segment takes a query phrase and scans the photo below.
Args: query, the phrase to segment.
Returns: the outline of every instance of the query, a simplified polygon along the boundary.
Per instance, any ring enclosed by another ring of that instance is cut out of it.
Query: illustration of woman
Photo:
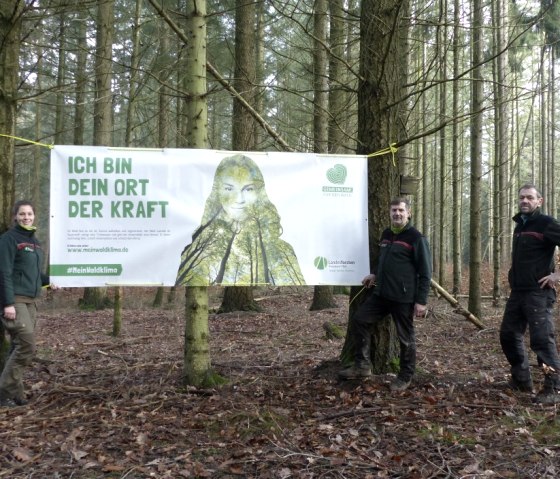
[[[252,159],[240,153],[223,159],[216,169],[212,190],[206,202],[201,224],[195,231],[192,237],[192,241],[183,251],[175,285],[203,286],[216,284],[233,285],[269,284],[274,285],[301,285],[305,284],[295,253],[291,245],[280,238],[282,231],[279,215],[276,208],[270,201],[266,193],[264,179],[260,170]]]

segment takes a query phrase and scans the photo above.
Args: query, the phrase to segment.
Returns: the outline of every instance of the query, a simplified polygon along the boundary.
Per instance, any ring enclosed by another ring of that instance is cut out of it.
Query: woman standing
[[[41,272],[43,261],[43,251],[35,235],[36,228],[33,224],[35,219],[34,206],[28,201],[17,201],[13,209],[13,226],[0,237],[0,306],[3,314],[2,323],[10,335],[12,346],[0,378],[0,407],[12,407],[26,404],[23,385],[23,371],[31,362],[35,353],[36,299],[40,296],[42,287],[49,284],[49,277]]]

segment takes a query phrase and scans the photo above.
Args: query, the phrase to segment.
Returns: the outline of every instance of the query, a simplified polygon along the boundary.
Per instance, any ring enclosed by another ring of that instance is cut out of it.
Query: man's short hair
[[[519,194],[521,190],[529,189],[533,189],[535,190],[537,194],[537,198],[542,198],[542,194],[539,189],[538,187],[533,184],[529,183],[526,183],[518,189],[518,194]]]
[[[390,205],[399,205],[400,203],[404,203],[407,209],[410,210],[410,201],[405,197],[395,197],[391,200]]]

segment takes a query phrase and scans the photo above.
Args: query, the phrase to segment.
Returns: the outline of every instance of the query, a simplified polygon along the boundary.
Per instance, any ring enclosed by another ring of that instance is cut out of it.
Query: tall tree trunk
[[[63,85],[66,77],[66,63],[67,51],[65,43],[66,25],[67,23],[66,14],[64,11],[60,13],[59,20],[59,39],[58,54],[57,77],[56,107],[55,116],[55,127],[54,144],[65,144],[64,139],[64,129],[65,125],[64,110],[65,106],[64,89]]]
[[[445,251],[446,241],[446,213],[449,209],[445,207],[446,201],[446,180],[448,172],[447,167],[446,128],[442,128],[439,133],[439,171],[438,190],[439,196],[437,200],[439,213],[438,221],[439,227],[437,237],[439,237],[438,266],[437,278],[440,285],[446,286],[445,270],[446,264]],[[447,109],[447,54],[448,48],[445,47],[448,36],[447,27],[447,0],[440,0],[439,8],[440,10],[440,20],[438,29],[439,33],[438,51],[440,72],[439,77],[440,82],[439,89],[439,110],[441,118],[445,118]]]
[[[328,72],[329,76],[328,89],[328,119],[329,123],[328,140],[328,152],[333,153],[343,153],[345,138],[343,126],[346,112],[344,107],[345,95],[344,91],[346,87],[343,66],[341,60],[344,58],[345,48],[344,12],[342,0],[329,0],[330,20],[330,25],[329,46],[332,53],[329,58],[329,63]]]
[[[547,104],[546,89],[548,68],[546,67],[547,51],[548,49],[546,45],[543,45],[541,50],[540,79],[540,152],[539,171],[540,173],[538,183],[540,190],[546,198],[546,193],[548,185],[547,180],[548,176],[547,172],[548,162],[548,137],[546,125],[547,125]],[[544,212],[548,213],[549,208],[547,203],[543,202],[541,208]]]
[[[7,137],[15,136],[16,122],[17,90],[19,71],[19,55],[20,51],[22,18],[25,8],[25,2],[21,0],[0,1],[0,133],[8,136],[0,136],[0,195],[0,207],[1,213],[0,234],[11,226],[11,209],[14,202],[14,165],[15,161],[14,138]],[[3,326],[0,321],[0,372],[3,367],[8,347]]]
[[[126,113],[125,138],[125,146],[130,147],[136,145],[134,134],[134,122],[136,119],[136,111],[139,69],[140,47],[140,17],[143,5],[143,0],[136,0],[135,10],[134,14],[132,30],[132,47],[130,63],[130,78],[128,88],[128,101]]]
[[[164,148],[169,146],[169,137],[168,133],[169,127],[169,88],[167,85],[169,74],[167,62],[163,62],[156,74],[160,84],[158,94],[158,105],[157,120],[158,134],[157,147]],[[169,50],[169,44],[166,23],[162,20],[158,20],[158,27],[159,38],[158,49],[158,58],[166,58]],[[152,305],[155,308],[161,307],[163,303],[164,293],[164,286],[159,286],[156,291]],[[175,286],[171,286],[168,297],[168,301],[174,302],[174,298],[176,290]]]
[[[257,57],[255,28],[256,22],[256,3],[245,0],[236,0],[235,21],[235,72],[234,89],[254,108],[256,104],[256,72]],[[256,146],[255,138],[255,122],[252,115],[242,104],[238,98],[233,98],[232,145],[234,151],[247,151],[254,150]],[[254,299],[253,286],[234,286],[225,288],[222,302],[219,312],[246,311],[258,311],[262,309]]]
[[[556,217],[558,216],[557,209],[556,182],[556,171],[555,140],[555,134],[556,128],[548,128],[550,137],[549,141],[550,161],[550,171],[549,178],[550,192],[548,198],[550,214]],[[556,87],[557,81],[555,75],[555,61],[557,56],[555,48],[551,49],[550,73],[549,106],[550,111],[549,113],[551,125],[556,125],[555,120],[556,117],[555,112],[556,105],[555,101],[556,95]]]
[[[496,54],[495,67],[495,102],[496,106],[495,110],[496,118],[495,164],[494,173],[496,177],[495,182],[494,203],[495,221],[493,225],[494,229],[494,234],[493,295],[494,305],[498,305],[501,295],[502,267],[505,261],[504,250],[506,225],[507,213],[507,168],[509,157],[509,146],[508,131],[509,120],[508,109],[508,99],[506,95],[506,73],[507,59],[505,54],[500,54],[507,46],[507,25],[503,25],[507,20],[507,8],[505,0],[496,0],[494,13],[496,26],[495,33],[495,50]]]
[[[97,146],[110,146],[112,142],[112,94],[111,90],[112,70],[112,47],[114,32],[114,0],[99,0],[96,24],[96,47],[95,70],[94,132],[93,144]],[[84,293],[80,303],[81,308],[98,310],[105,308],[109,302],[106,288],[84,288]]]
[[[186,19],[185,26],[188,39],[185,69],[186,90],[188,95],[185,100],[185,110],[187,118],[187,146],[191,148],[207,148],[207,109],[206,96],[207,92],[206,83],[206,0],[192,0],[186,3]],[[185,287],[185,335],[183,381],[184,385],[202,386],[211,384],[213,377],[211,370],[209,347],[208,300],[208,287]]]
[[[76,80],[75,95],[74,117],[73,142],[74,145],[83,145],[85,141],[84,135],[85,127],[85,115],[86,91],[88,79],[86,73],[87,58],[88,52],[86,48],[87,42],[87,37],[86,22],[79,18],[75,21],[77,33],[76,48],[75,55],[76,59],[75,76]]]
[[[39,205],[41,196],[40,177],[41,165],[41,161],[44,151],[42,146],[35,145],[33,149],[33,167],[30,173],[31,177],[30,185],[31,199],[34,205]],[[41,103],[37,103],[35,107],[35,138],[42,138],[42,115],[43,111]],[[39,91],[42,89],[43,63],[42,48],[38,48],[36,53],[38,58],[37,63],[37,87]],[[49,250],[48,245],[43,243],[43,248],[47,251]]]
[[[482,116],[481,109],[483,101],[482,77],[481,73],[482,53],[481,33],[483,22],[481,0],[473,0],[472,44],[471,49],[472,53],[473,79],[471,86],[471,152],[470,156],[471,166],[470,211],[470,251],[469,294],[468,308],[476,317],[480,317],[481,309],[481,288],[480,284],[481,272],[481,191],[482,169]]]
[[[346,76],[347,72],[343,63],[345,56],[346,39],[345,24],[345,14],[343,0],[329,0],[329,15],[330,23],[328,44],[331,52],[329,56],[328,75],[328,152],[344,154],[352,151],[344,146],[348,139],[345,129],[346,120],[350,113],[346,107],[346,91],[347,87]],[[348,294],[349,288],[345,286],[333,286],[333,294]],[[334,303],[334,298],[327,297],[327,301]],[[322,290],[315,289],[314,293],[320,294]],[[317,299],[322,304],[327,302]]]
[[[452,129],[452,226],[452,254],[453,272],[452,289],[453,295],[459,294],[461,287],[461,238],[462,234],[461,223],[461,197],[462,193],[461,182],[461,164],[459,150],[459,126],[457,122],[453,122]],[[453,77],[457,79],[459,72],[459,58],[461,46],[460,37],[460,0],[454,0],[453,41]],[[459,82],[453,82],[452,87],[452,117],[457,119],[459,111]]]
[[[404,105],[399,102],[406,80],[406,71],[402,62],[408,29],[408,2],[397,0],[363,0],[361,5],[360,26],[361,30],[360,45],[360,78],[358,90],[358,131],[359,153],[366,154],[377,151],[396,141],[399,136]],[[370,257],[374,262],[379,255],[378,241],[383,230],[389,222],[388,212],[391,198],[399,193],[399,169],[394,167],[390,158],[377,158],[368,162],[369,219]],[[386,371],[391,361],[398,356],[399,345],[394,325],[389,316],[372,331],[372,355],[373,371],[378,372]],[[352,330],[352,319],[358,305],[365,298],[365,294],[358,294],[359,288],[353,288],[348,331]],[[348,362],[353,356],[354,347],[351,334],[347,334],[341,355],[341,361]]]
[[[136,0],[135,10],[133,22],[132,37],[132,46],[130,72],[130,79],[128,95],[128,103],[126,112],[125,129],[125,147],[135,146],[135,142],[133,136],[133,130],[132,126],[135,120],[136,106],[137,81],[139,66],[140,26],[140,16],[142,8],[142,0]],[[121,285],[113,288],[114,297],[113,308],[113,336],[118,336],[122,328],[122,313],[124,290]]]
[[[314,13],[314,40],[313,61],[314,67],[313,71],[314,99],[314,151],[317,153],[328,153],[328,135],[329,131],[328,110],[328,86],[327,68],[328,64],[326,47],[327,43],[328,15],[328,5],[327,0],[315,0]],[[314,288],[314,293],[310,310],[319,310],[332,308],[337,306],[333,293],[333,287],[326,285],[316,285]]]

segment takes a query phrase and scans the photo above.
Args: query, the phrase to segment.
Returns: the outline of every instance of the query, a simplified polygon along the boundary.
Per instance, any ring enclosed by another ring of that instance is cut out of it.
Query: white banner
[[[53,283],[65,287],[121,285],[277,285],[357,285],[369,271],[366,157],[273,152],[234,152],[192,149],[162,149],[155,150],[78,146],[55,146],[51,154],[50,276]]]

